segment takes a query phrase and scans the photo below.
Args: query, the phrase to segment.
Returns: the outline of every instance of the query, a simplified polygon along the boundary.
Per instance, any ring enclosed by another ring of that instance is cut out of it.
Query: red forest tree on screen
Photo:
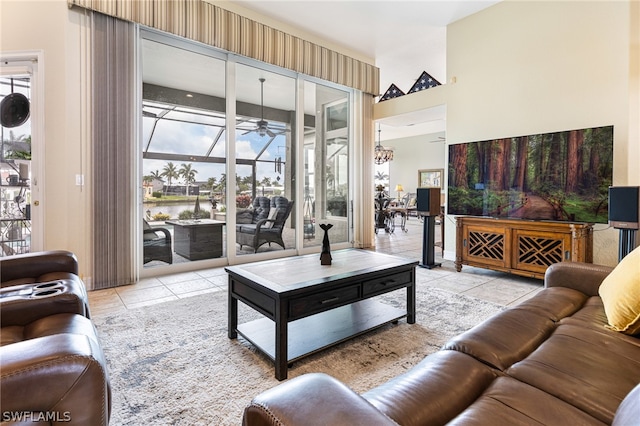
[[[611,184],[613,165],[613,126],[593,128],[450,145],[449,150],[449,214],[456,214],[518,218],[540,220],[556,220],[607,223],[607,200],[608,188]]]

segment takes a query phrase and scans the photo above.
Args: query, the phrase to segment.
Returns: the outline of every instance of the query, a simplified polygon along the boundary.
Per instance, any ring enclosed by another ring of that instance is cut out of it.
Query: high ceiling
[[[469,0],[465,1],[451,0],[416,0],[412,1],[396,0],[377,1],[361,0],[228,0],[236,4],[293,27],[297,27],[366,57],[373,58],[380,69],[380,95],[393,83],[406,94],[424,70],[441,83],[446,85],[446,25],[498,3],[501,0]],[[396,117],[392,120],[383,120],[382,140],[417,134],[433,133],[444,126],[433,126],[434,112],[414,113],[406,117]]]
[[[424,70],[441,82],[445,84],[446,70],[446,25],[477,12],[498,2],[500,0],[473,0],[469,1],[447,0],[443,1],[423,0],[406,1],[402,0],[370,1],[358,0],[229,0],[234,3],[323,38],[367,57],[375,58],[375,65],[381,69],[380,94],[393,82],[406,93]]]

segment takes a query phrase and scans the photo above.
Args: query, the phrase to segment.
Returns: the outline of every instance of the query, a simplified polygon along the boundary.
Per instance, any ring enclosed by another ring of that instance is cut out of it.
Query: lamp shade
[[[401,184],[397,184],[395,188],[395,191],[404,191],[403,186]]]

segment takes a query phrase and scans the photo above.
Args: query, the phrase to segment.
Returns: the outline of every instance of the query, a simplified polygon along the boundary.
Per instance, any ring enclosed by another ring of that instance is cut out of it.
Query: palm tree
[[[195,182],[195,177],[198,172],[194,169],[193,170],[192,165],[190,162],[189,164],[183,163],[180,168],[179,172],[178,173],[184,180],[185,184],[189,185]]]
[[[375,182],[376,181],[385,181],[389,179],[389,176],[385,173],[382,171],[377,171],[374,177]]]
[[[9,132],[9,139],[4,141],[5,143],[5,147],[9,149],[5,157],[8,159],[18,159],[31,160],[31,135],[28,136],[24,135],[16,136],[11,129]]]
[[[172,181],[174,179],[176,179],[180,177],[180,176],[176,167],[172,162],[168,162],[163,169],[163,172],[160,174],[167,179],[167,183],[168,183],[167,187],[171,187]],[[165,196],[166,194],[166,189],[165,191]]]
[[[252,180],[251,176],[246,176],[242,177],[237,175],[236,178],[236,184],[238,188],[239,191],[245,191],[250,189]]]
[[[187,195],[189,195],[189,189],[191,184],[195,182],[195,177],[198,172],[192,168],[192,164],[190,162],[189,164],[183,163],[178,173],[184,180],[187,187]]]
[[[221,176],[219,183],[218,181],[217,189],[220,190],[220,193],[223,204],[226,204],[226,191],[225,193],[226,187],[226,173],[222,173]]]
[[[224,182],[225,178],[224,173],[223,175],[219,182],[218,181],[216,177],[210,177],[207,182],[204,186],[208,188],[210,188],[212,197],[214,197],[214,194],[218,191],[220,192],[220,196],[222,197],[224,190]]]
[[[148,183],[152,183],[154,179],[155,180],[159,180],[162,181],[162,175],[158,170],[150,172],[148,175],[143,176],[143,182]]]
[[[272,186],[272,182],[270,177],[264,177],[260,182],[261,185],[266,186]]]

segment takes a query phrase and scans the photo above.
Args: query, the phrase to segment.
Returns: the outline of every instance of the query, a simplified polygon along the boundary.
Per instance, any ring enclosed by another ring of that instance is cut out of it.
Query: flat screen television
[[[613,166],[613,126],[600,127],[449,145],[448,182],[448,214],[539,220],[602,223],[608,223],[608,188],[612,184]]]

